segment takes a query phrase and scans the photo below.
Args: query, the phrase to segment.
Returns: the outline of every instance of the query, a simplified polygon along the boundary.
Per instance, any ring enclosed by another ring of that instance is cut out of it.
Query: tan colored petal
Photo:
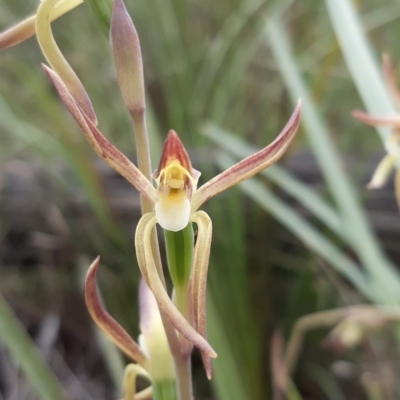
[[[16,45],[24,41],[33,36],[36,32],[35,26],[36,20],[36,14],[24,20],[12,27],[1,33],[0,34],[0,50]],[[83,0],[61,0],[52,10],[50,16],[50,21],[53,21],[74,8],[83,3]]]
[[[152,292],[143,279],[140,281],[139,292],[140,320],[140,327],[142,334],[139,338],[139,342],[142,348],[149,357],[148,370],[152,380],[156,382],[169,381],[175,380],[175,376],[174,363],[162,321],[157,302]]]
[[[194,212],[206,201],[217,194],[239,183],[244,180],[253,176],[277,161],[284,153],[294,137],[299,125],[300,119],[301,102],[299,100],[291,117],[282,131],[276,139],[269,145],[263,149],[239,162],[226,170],[199,188],[194,194],[192,200],[192,212]]]
[[[384,186],[394,166],[397,158],[391,155],[386,155],[380,162],[377,167],[371,179],[367,186],[368,189],[378,189]]]
[[[198,228],[198,234],[194,252],[192,277],[191,284],[193,309],[195,326],[198,332],[205,338],[207,338],[206,313],[206,295],[207,277],[212,235],[212,222],[208,215],[203,211],[199,211],[192,216],[191,220],[197,224]],[[210,358],[202,352],[202,358],[208,379],[211,379],[212,375],[212,367]]]
[[[123,98],[127,107],[131,114],[144,111],[146,107],[145,100],[145,92],[143,74],[143,67],[141,51],[139,39],[135,28],[122,0],[114,0],[110,26],[110,37],[119,84]]]
[[[135,395],[134,400],[152,400],[153,396],[153,391],[152,386],[149,387],[143,390]]]
[[[182,334],[185,338],[191,342],[209,357],[214,358],[218,356],[208,343],[188,322],[177,309],[169,297],[161,281],[157,271],[152,253],[150,241],[150,234],[157,221],[153,213],[149,213],[142,217],[137,227],[135,237],[135,242],[136,254],[140,270],[145,281],[155,296],[159,309],[169,320],[176,330]]]
[[[389,54],[385,53],[384,53],[382,57],[382,64],[383,74],[385,81],[393,100],[396,104],[397,108],[400,108],[400,92],[397,86],[397,85],[392,65],[391,60]]]
[[[288,377],[286,369],[283,358],[284,352],[284,340],[281,330],[275,329],[272,335],[270,346],[270,368],[271,372],[272,384],[274,391],[274,399],[279,400],[283,399],[283,396],[287,389]]]
[[[74,119],[78,124],[87,140],[97,155],[105,161],[108,165],[122,176],[129,182],[154,206],[157,199],[156,195],[156,191],[152,184],[144,176],[136,166],[131,162],[105,138],[92,122],[79,107],[77,103],[68,90],[64,83],[56,73],[47,67],[43,66],[44,70],[59,94],[61,99]]]
[[[97,124],[97,119],[90,100],[81,82],[63,55],[57,45],[53,36],[50,23],[51,15],[53,9],[59,0],[43,0],[40,4],[36,16],[36,32],[38,41],[44,55],[47,60],[56,73],[58,74],[82,110],[95,125]]]
[[[124,396],[124,400],[132,400],[135,398],[136,390],[136,380],[139,375],[145,378],[150,379],[149,374],[143,368],[138,365],[134,364],[129,364],[125,367],[123,384]]]
[[[372,116],[362,111],[358,110],[354,110],[351,115],[356,119],[365,124],[372,126],[393,126],[400,125],[400,116],[397,115],[393,116],[382,116],[380,117],[376,116]]]
[[[127,332],[109,315],[102,305],[98,297],[96,287],[96,274],[100,259],[100,257],[97,257],[90,267],[85,282],[85,299],[88,310],[92,318],[96,324],[112,341],[118,347],[131,358],[145,368],[148,360],[146,356],[136,342],[134,342]]]
[[[35,15],[28,18],[13,26],[5,31],[0,33],[0,50],[8,48],[18,44],[24,41],[29,38],[35,34],[35,25],[36,17]]]

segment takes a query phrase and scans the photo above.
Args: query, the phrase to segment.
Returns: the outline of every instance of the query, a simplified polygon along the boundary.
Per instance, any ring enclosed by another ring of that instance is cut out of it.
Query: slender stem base
[[[176,373],[176,389],[178,396],[178,400],[193,400],[192,376],[191,367],[191,360],[190,356],[183,356],[174,358]]]

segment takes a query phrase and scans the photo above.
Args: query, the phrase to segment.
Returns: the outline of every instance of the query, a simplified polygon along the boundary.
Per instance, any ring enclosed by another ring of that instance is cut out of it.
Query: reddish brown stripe
[[[174,130],[170,130],[166,139],[164,145],[159,165],[156,174],[157,178],[159,174],[168,164],[174,161],[178,161],[180,165],[192,174],[192,169],[190,159],[185,148],[178,135]]]

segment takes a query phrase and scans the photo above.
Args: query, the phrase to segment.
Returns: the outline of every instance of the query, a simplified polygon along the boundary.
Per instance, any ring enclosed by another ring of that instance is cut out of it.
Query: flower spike
[[[218,175],[199,188],[193,196],[192,203],[192,212],[194,212],[207,200],[221,192],[255,175],[277,161],[282,156],[294,137],[300,122],[300,117],[301,101],[299,100],[292,115],[284,128],[277,138],[269,145],[263,149],[239,162]]]
[[[88,310],[92,318],[100,329],[127,355],[146,369],[148,358],[136,342],[133,341],[129,335],[107,312],[103,307],[98,297],[96,287],[96,273],[99,265],[100,257],[97,257],[89,268],[85,283],[85,299]]]
[[[81,109],[59,76],[51,69],[43,65],[43,69],[59,94],[61,99],[74,119],[80,127],[85,137],[93,149],[108,165],[122,176],[129,182],[153,205],[156,201],[156,192],[153,186],[145,177],[136,166],[132,163],[117,149],[106,139]]]
[[[88,272],[85,284],[85,299],[89,312],[96,323],[119,348],[141,365],[128,367],[125,379],[125,400],[146,398],[152,393],[147,390],[135,395],[135,380],[138,373],[148,377],[154,382],[175,379],[172,357],[188,358],[194,344],[200,350],[207,375],[210,380],[212,372],[211,358],[216,358],[217,354],[207,341],[206,322],[206,286],[212,235],[212,222],[208,215],[198,209],[208,199],[258,173],[278,160],[292,141],[299,125],[301,104],[299,100],[291,117],[278,137],[268,146],[234,165],[197,189],[200,173],[194,169],[184,146],[175,131],[170,130],[166,139],[158,167],[153,175],[157,188],[150,181],[150,165],[145,115],[145,89],[140,44],[136,30],[122,0],[114,0],[110,28],[110,36],[119,84],[124,101],[132,117],[138,154],[138,168],[106,139],[97,128],[97,119],[89,97],[79,79],[57,46],[51,30],[51,21],[80,4],[84,0],[41,0],[36,16],[30,18],[0,35],[0,48],[13,45],[36,33],[41,49],[51,68],[43,66],[44,71],[54,86],[67,109],[79,126],[88,142],[98,156],[136,188],[146,201],[142,202],[143,215],[138,224],[135,235],[136,256],[143,279],[140,292],[142,334],[138,345],[102,306],[96,290],[96,273],[99,263],[99,257],[94,261]],[[181,238],[190,250],[184,252],[184,283],[174,286],[174,294],[170,297],[165,287],[161,261],[154,259],[158,252],[154,227],[157,223],[178,243],[177,248],[183,248]],[[193,240],[192,222],[198,226],[198,237],[195,246]],[[391,68],[387,68],[387,80],[393,79]],[[398,190],[400,198],[400,175],[398,174]]]

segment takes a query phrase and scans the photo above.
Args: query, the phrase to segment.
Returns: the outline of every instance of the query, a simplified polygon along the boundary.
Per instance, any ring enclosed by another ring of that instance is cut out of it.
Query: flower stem
[[[175,381],[165,381],[163,382],[154,382],[153,385],[153,400],[177,400],[175,384]]]
[[[192,380],[191,365],[191,360],[190,355],[183,355],[180,357],[175,357],[174,362],[175,360],[176,378],[176,389],[178,396],[178,400],[192,400],[193,398]]]

